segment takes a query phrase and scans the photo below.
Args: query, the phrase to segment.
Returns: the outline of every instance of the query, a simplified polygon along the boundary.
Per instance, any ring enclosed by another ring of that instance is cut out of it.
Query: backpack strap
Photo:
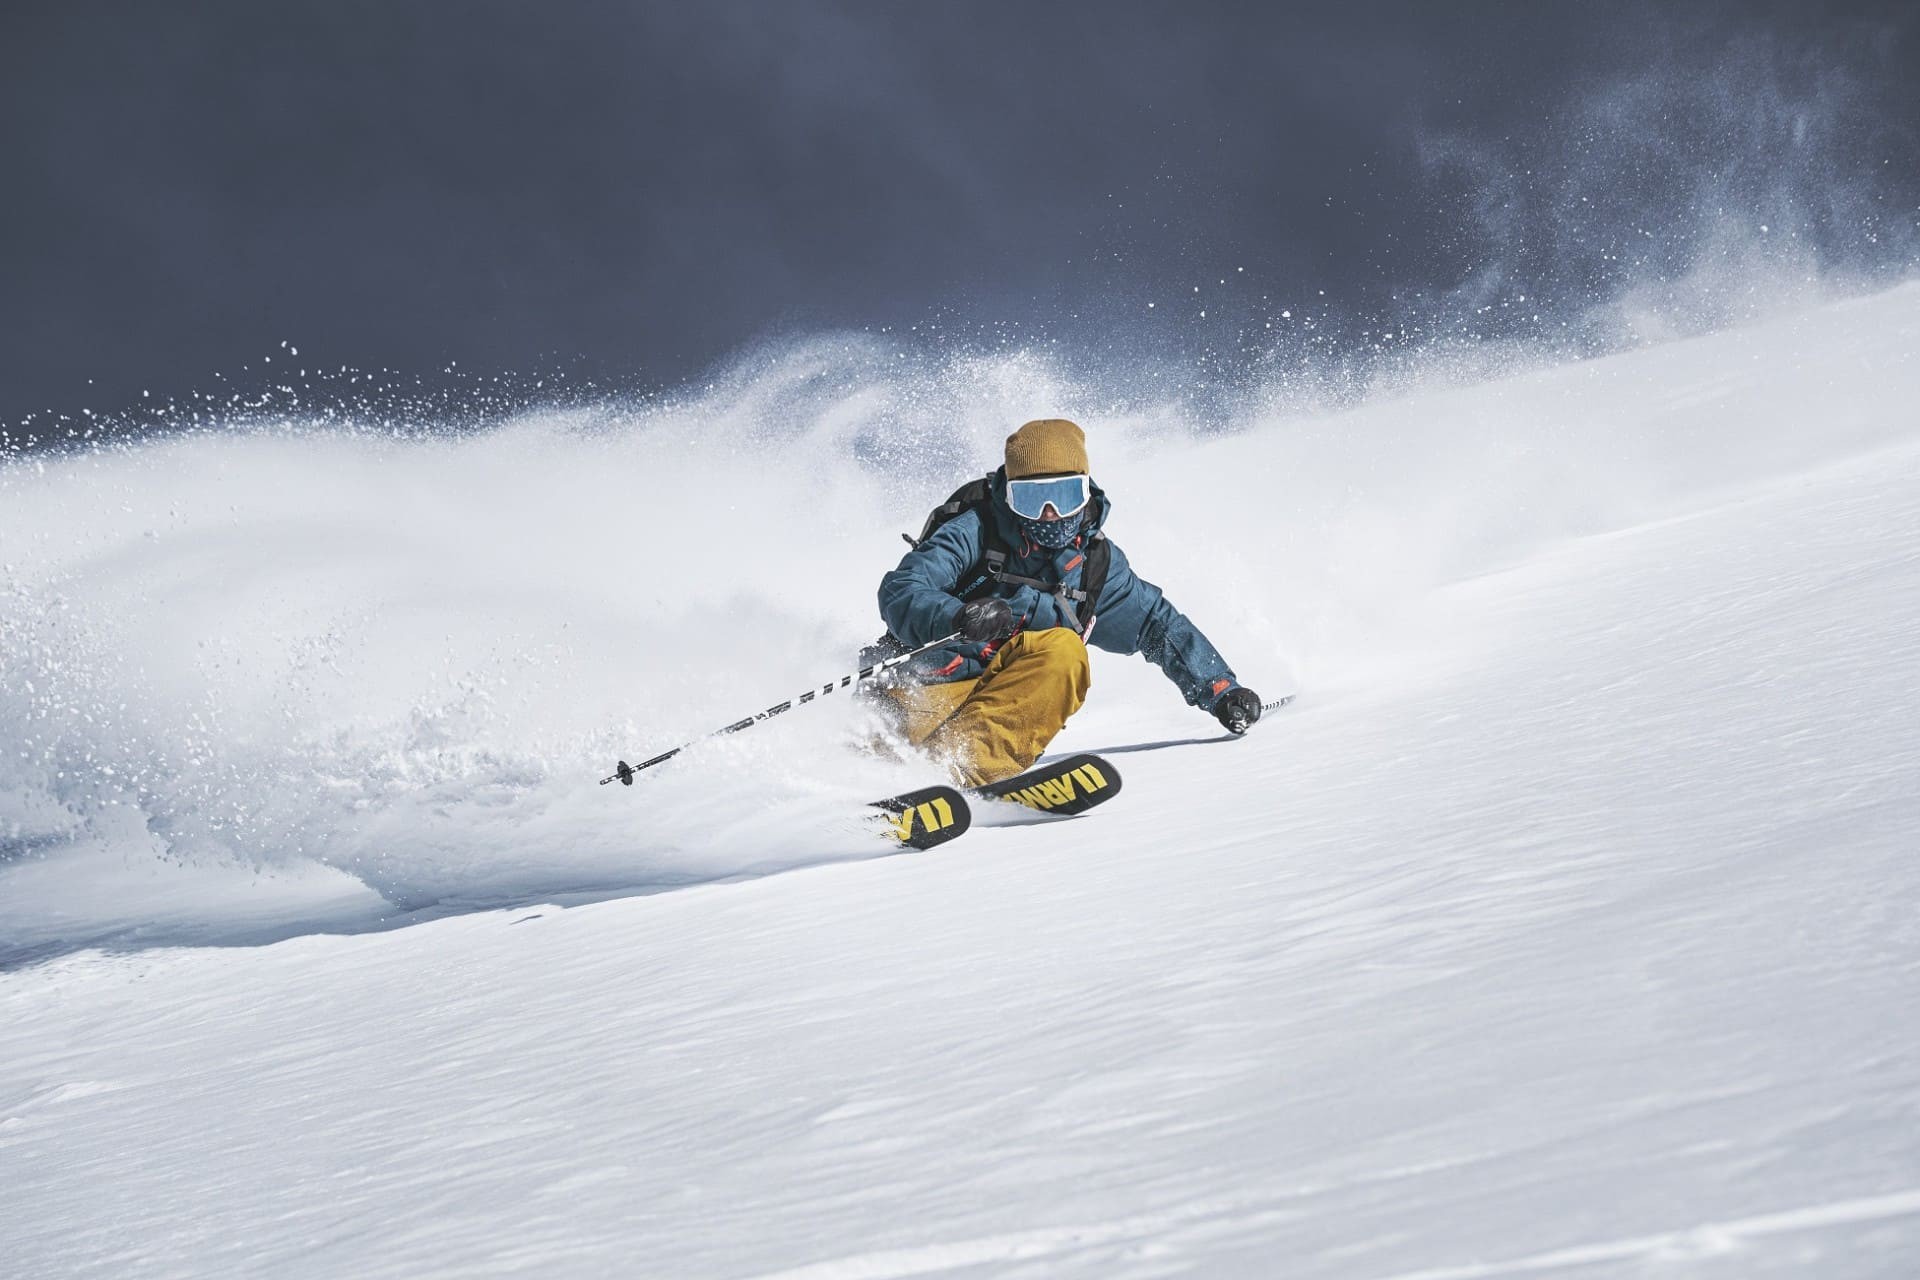
[[[916,549],[940,527],[968,509],[985,503],[990,496],[993,473],[969,481],[954,491],[948,499],[930,512],[917,538],[903,535],[903,539]],[[989,539],[993,535],[989,526]]]
[[[1082,576],[1082,589],[1088,610],[1085,624],[1081,631],[1083,640],[1089,637],[1097,618],[1097,613],[1107,580],[1111,559],[1111,547],[1104,534],[1096,531],[1092,541],[1087,550]]]
[[[989,558],[989,580],[1034,588],[1055,598],[1064,614],[1083,639],[1091,632],[1110,564],[1110,546],[1103,534],[1096,532],[1084,553],[1081,588],[1070,588],[1061,583],[1049,583],[1042,580],[1006,572]],[[1081,622],[1081,607],[1085,609],[1086,622]],[[1004,553],[998,564],[1004,564]]]

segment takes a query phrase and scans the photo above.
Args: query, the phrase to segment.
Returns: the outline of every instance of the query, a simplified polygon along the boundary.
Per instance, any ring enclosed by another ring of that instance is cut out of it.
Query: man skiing
[[[957,631],[962,638],[911,663],[906,677],[881,692],[906,740],[947,762],[960,785],[977,788],[1016,775],[1032,765],[1085,700],[1090,681],[1087,643],[1118,653],[1139,653],[1160,667],[1190,702],[1239,735],[1261,715],[1261,699],[1241,685],[1214,646],[1154,585],[1134,575],[1124,554],[1101,533],[1112,504],[1091,478],[1082,428],[1064,418],[1029,421],[1006,440],[1004,467],[964,488],[931,516],[919,542],[879,584],[879,605],[891,639],[911,649]]]

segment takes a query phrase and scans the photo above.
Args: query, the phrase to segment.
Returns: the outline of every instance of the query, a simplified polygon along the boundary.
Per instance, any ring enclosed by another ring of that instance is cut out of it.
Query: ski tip
[[[871,807],[880,811],[883,834],[906,847],[918,850],[933,848],[957,838],[970,828],[971,813],[965,797],[952,786],[936,785],[873,802]]]
[[[1104,795],[1120,791],[1122,781],[1119,769],[1108,758],[1092,753],[1077,753],[1067,757],[1056,765],[1050,763],[1048,767],[1061,772],[1078,773],[1081,777],[1098,783],[1096,789]],[[1084,773],[1091,766],[1092,773]]]

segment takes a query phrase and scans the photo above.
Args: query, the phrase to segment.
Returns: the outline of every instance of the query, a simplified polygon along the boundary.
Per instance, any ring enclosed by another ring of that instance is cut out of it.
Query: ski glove
[[[1016,627],[1016,619],[1009,605],[1001,599],[988,597],[968,602],[961,608],[955,625],[967,640],[981,643],[1003,639],[1013,633]]]
[[[1258,695],[1244,686],[1235,685],[1224,693],[1214,704],[1213,713],[1223,726],[1235,735],[1245,734],[1252,724],[1258,720],[1262,711],[1262,704]]]

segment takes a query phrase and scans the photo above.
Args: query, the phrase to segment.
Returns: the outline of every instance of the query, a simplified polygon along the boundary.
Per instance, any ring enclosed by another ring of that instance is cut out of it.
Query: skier
[[[1088,642],[1116,653],[1139,653],[1160,666],[1191,704],[1207,711],[1233,734],[1243,734],[1261,714],[1261,698],[1240,684],[1215,647],[1154,585],[1134,575],[1125,556],[1102,533],[1111,502],[1091,479],[1083,430],[1064,418],[1028,422],[1006,440],[1004,467],[962,489],[933,513],[915,546],[880,582],[878,607],[890,631],[882,643],[911,648],[957,631],[962,638],[908,665],[905,677],[877,692],[899,733],[910,743],[946,761],[960,786],[981,787],[1027,770],[1084,702],[1090,681]]]

